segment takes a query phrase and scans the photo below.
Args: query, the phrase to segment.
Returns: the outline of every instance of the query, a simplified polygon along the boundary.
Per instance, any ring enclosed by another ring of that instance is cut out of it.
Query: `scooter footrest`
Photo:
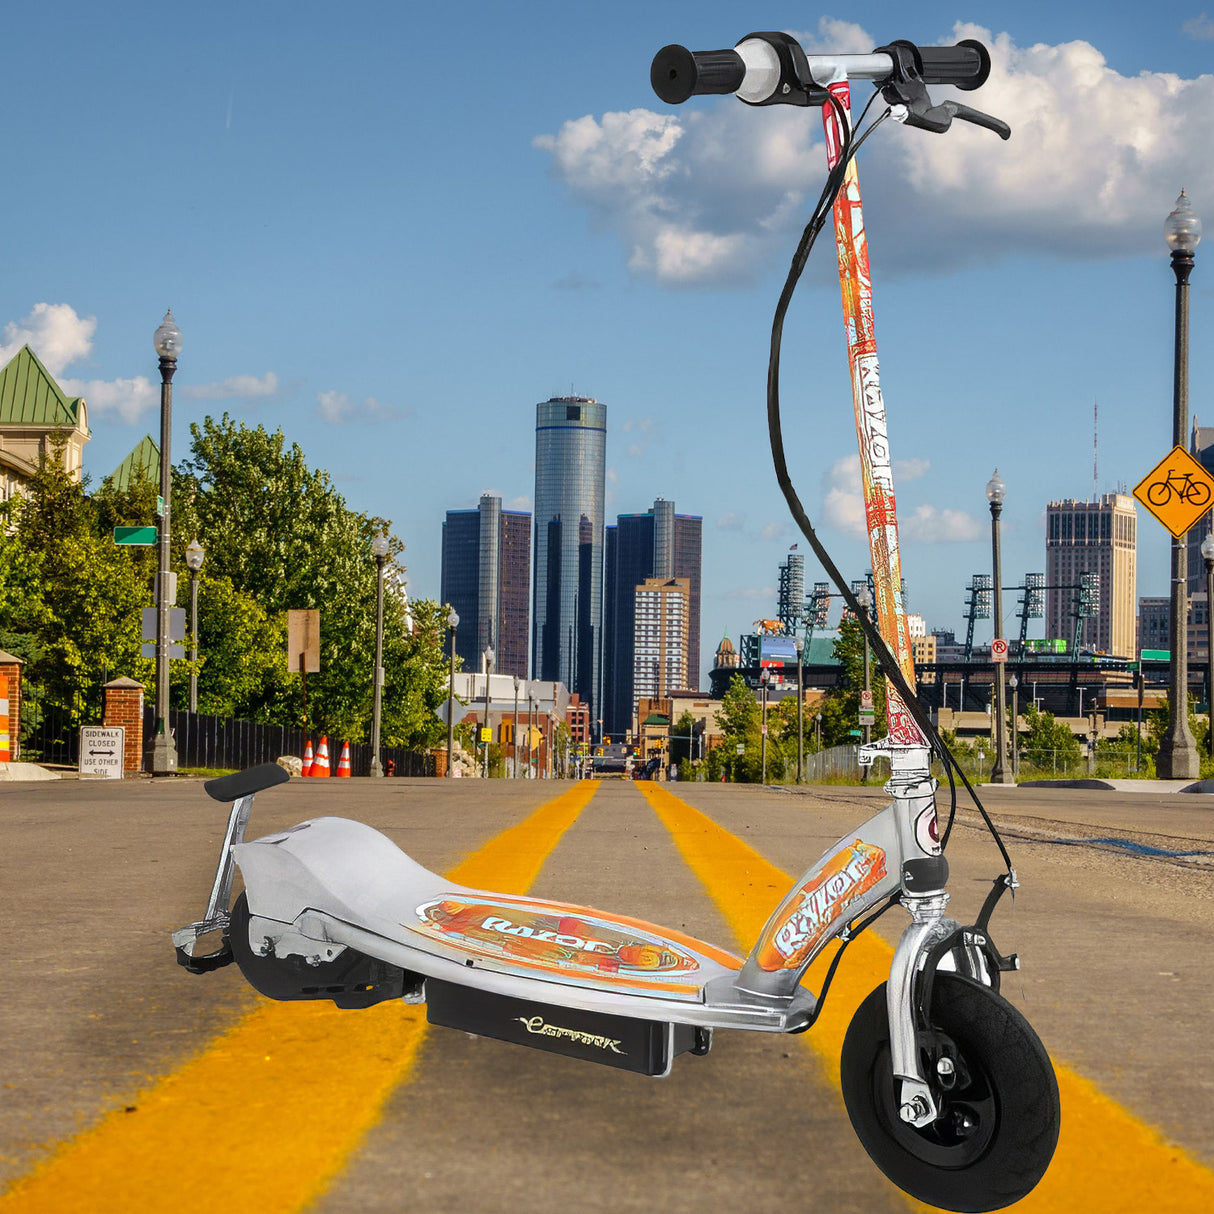
[[[429,1023],[651,1076],[668,1075],[675,1055],[689,1051],[707,1052],[707,1033],[692,1027],[543,1004],[429,978],[425,987]]]

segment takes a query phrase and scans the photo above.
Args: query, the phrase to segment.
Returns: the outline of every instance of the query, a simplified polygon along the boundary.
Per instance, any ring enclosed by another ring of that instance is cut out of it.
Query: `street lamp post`
[[[863,661],[864,699],[866,705],[871,703],[870,645],[867,631],[861,622],[861,629],[863,640]],[[865,583],[857,593],[857,600],[867,621],[872,603],[872,597]],[[871,726],[866,723],[863,727],[863,741],[866,746],[871,742]],[[868,769],[864,768],[862,773],[863,779],[867,779]]]
[[[154,335],[154,347],[158,355],[161,379],[160,472],[161,513],[158,538],[157,619],[156,642],[156,699],[152,770],[154,776],[176,774],[178,761],[174,740],[168,726],[169,698],[170,612],[171,603],[170,586],[171,433],[172,379],[177,367],[177,357],[182,344],[182,335],[169,309]]]
[[[460,618],[457,612],[451,607],[447,619],[450,636],[450,651],[447,738],[447,763],[446,778],[454,777],[453,758],[454,725],[455,717],[454,677],[456,653],[456,631]]]
[[[516,674],[513,679],[514,699],[514,709],[512,721],[512,764],[513,778],[518,779],[518,714],[520,679]]]
[[[762,694],[761,762],[761,783],[766,785],[767,727],[768,691],[769,681],[769,672],[765,669],[760,672],[760,683]]]
[[[1000,518],[1006,487],[997,468],[986,486],[992,521],[992,558],[993,566],[992,589],[993,641],[1002,639],[1001,553],[1000,548]],[[1004,670],[1003,664],[995,661],[992,653],[994,696],[994,753],[990,779],[991,783],[1013,783],[1015,778],[1005,769],[1006,737]]]
[[[371,550],[377,566],[376,581],[376,622],[375,663],[373,677],[373,696],[370,777],[383,777],[383,771],[380,758],[380,736],[382,691],[384,676],[382,661],[383,637],[383,610],[384,568],[391,545],[386,536],[378,535],[371,541]]]
[[[1206,623],[1207,645],[1207,689],[1208,743],[1211,755],[1214,756],[1214,615],[1211,610],[1214,605],[1214,534],[1207,534],[1200,545],[1200,552],[1205,565],[1207,585]]]
[[[483,728],[491,731],[490,720],[490,685],[495,656],[493,648],[489,645],[484,652],[485,678],[485,716]],[[486,737],[484,743],[484,778],[488,779],[490,775],[490,738]]]
[[[815,716],[815,761],[818,778],[821,779],[823,774],[822,770],[821,752],[821,724],[823,717],[822,712],[817,712]]]
[[[198,581],[205,554],[203,547],[196,538],[186,547],[185,560],[190,573],[191,631],[191,655],[189,705],[191,713],[197,713],[198,611]]]
[[[1156,762],[1160,778],[1195,779],[1200,775],[1200,762],[1193,736],[1188,724],[1187,620],[1187,535],[1172,538],[1170,612],[1171,651],[1168,724],[1160,743]],[[1187,441],[1188,418],[1188,280],[1194,265],[1194,254],[1201,237],[1201,224],[1183,190],[1165,223],[1165,237],[1170,250],[1175,282],[1174,389],[1173,398],[1173,445],[1183,447]]]
[[[803,683],[802,660],[804,643],[802,637],[794,637],[794,648],[796,653],[797,671],[797,717],[798,729],[797,774],[796,779],[799,786],[803,781],[803,765],[804,761],[803,748]]]

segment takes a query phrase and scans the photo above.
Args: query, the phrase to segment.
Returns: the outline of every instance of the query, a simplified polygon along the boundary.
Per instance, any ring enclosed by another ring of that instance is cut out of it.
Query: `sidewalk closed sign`
[[[90,775],[116,779],[123,778],[124,727],[85,726],[81,728],[80,735],[78,770],[80,775]]]

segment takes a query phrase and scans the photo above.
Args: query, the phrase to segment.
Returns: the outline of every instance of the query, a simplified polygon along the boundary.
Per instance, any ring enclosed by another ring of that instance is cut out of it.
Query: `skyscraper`
[[[635,688],[636,590],[648,579],[684,579],[687,584],[687,657],[686,678],[691,690],[699,689],[702,518],[675,514],[673,502],[659,498],[645,514],[618,515],[616,524],[607,527],[605,569],[602,717],[606,733],[621,733],[630,728],[638,693]]]
[[[502,510],[501,498],[483,494],[476,509],[448,511],[443,526],[441,579],[441,599],[455,609],[461,619],[456,631],[456,650],[466,669],[480,670],[483,651],[491,644],[495,651],[495,671],[527,677],[529,617],[531,516],[525,512]]]
[[[686,688],[688,680],[688,661],[689,583],[687,579],[654,577],[646,579],[634,589],[634,635],[633,694],[638,699],[667,699],[673,690]]]
[[[1098,612],[1083,623],[1080,643],[1119,657],[1136,657],[1136,512],[1132,498],[1122,494],[1105,494],[1097,501],[1086,502],[1067,499],[1047,505],[1046,598],[1046,636],[1070,639],[1074,633],[1076,600],[1082,574],[1099,574]]]
[[[1206,592],[1206,575],[1205,564],[1200,552],[1200,546],[1206,535],[1214,529],[1214,510],[1206,514],[1193,525],[1187,534],[1187,593],[1191,595]],[[1194,419],[1191,431],[1190,452],[1208,472],[1214,473],[1214,427],[1199,427]]]
[[[606,407],[590,397],[555,397],[537,405],[536,436],[535,535],[532,664],[532,677],[560,682],[591,705],[593,716],[599,704],[606,427]]]

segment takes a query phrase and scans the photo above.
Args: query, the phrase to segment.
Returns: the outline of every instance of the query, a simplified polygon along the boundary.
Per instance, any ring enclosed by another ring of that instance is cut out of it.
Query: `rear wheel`
[[[937,1100],[940,1115],[930,1124],[917,1128],[900,1119],[900,1083],[892,1074],[885,984],[870,994],[851,1021],[842,1050],[841,1073],[843,1095],[854,1129],[873,1161],[901,1189],[930,1205],[963,1212],[996,1210],[1023,1198],[1044,1175],[1056,1147],[1060,1120],[1058,1085],[1047,1053],[1029,1024],[1016,1009],[987,987],[959,975],[936,972],[929,1019],[932,1028],[919,1059]]]

